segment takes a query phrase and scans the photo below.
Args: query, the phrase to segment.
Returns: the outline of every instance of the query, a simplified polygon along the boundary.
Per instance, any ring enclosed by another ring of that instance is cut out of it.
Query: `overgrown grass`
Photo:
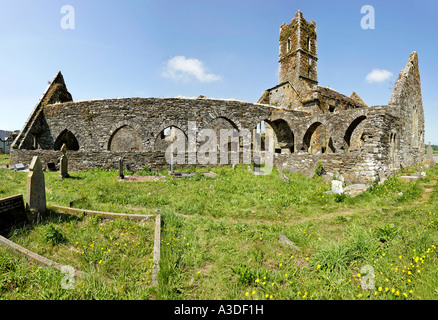
[[[9,162],[9,156],[5,154],[0,154],[0,166],[3,166],[8,164]]]
[[[92,280],[80,280],[79,289],[63,291],[58,288],[48,288],[41,279],[59,288],[59,274],[50,269],[39,269],[3,251],[1,266],[15,264],[20,267],[0,269],[2,297],[17,299],[55,297],[60,298],[89,298],[115,299],[139,297],[163,299],[436,299],[438,290],[437,270],[438,220],[437,189],[438,169],[427,170],[428,177],[419,182],[403,183],[394,177],[356,197],[338,197],[323,193],[331,188],[319,177],[307,178],[300,174],[287,173],[290,185],[279,179],[277,170],[267,176],[254,176],[243,166],[237,166],[235,171],[229,167],[212,168],[218,177],[213,179],[198,175],[194,177],[153,182],[118,182],[116,170],[93,170],[71,173],[72,179],[58,180],[57,173],[45,172],[48,204],[67,205],[74,200],[85,198],[77,203],[77,207],[102,211],[151,214],[160,213],[163,219],[161,260],[158,292],[150,291],[137,283],[147,283],[153,226],[125,225],[126,220],[94,221],[91,217],[61,218],[56,215],[13,234],[13,240],[38,252],[92,274]],[[25,192],[26,175],[0,169],[0,197]],[[136,240],[142,238],[142,247],[132,246],[131,251],[115,251],[114,242],[121,243],[121,236],[130,226]],[[7,280],[22,274],[20,268],[29,272],[17,293]],[[279,244],[280,233],[288,237],[300,250]],[[363,284],[374,282],[374,289],[364,289]],[[32,285],[45,294],[30,293]],[[134,265],[136,269],[128,272],[122,266]],[[109,248],[114,255],[107,260]],[[47,235],[57,240],[47,242]],[[53,228],[63,236],[58,238]]]

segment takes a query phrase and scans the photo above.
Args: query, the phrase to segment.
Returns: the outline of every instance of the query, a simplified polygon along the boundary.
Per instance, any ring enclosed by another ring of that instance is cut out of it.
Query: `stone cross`
[[[123,162],[123,158],[120,158],[119,161],[118,176],[119,179],[124,179],[123,168],[124,167]]]
[[[67,149],[66,144],[64,143],[61,148],[62,155],[60,159],[60,175],[57,177],[61,179],[70,177],[68,173],[68,159],[66,155]]]
[[[27,180],[26,203],[27,209],[41,213],[44,213],[46,210],[46,204],[45,181],[44,174],[42,165],[40,160],[38,156],[34,156],[31,163],[29,168],[29,172]]]

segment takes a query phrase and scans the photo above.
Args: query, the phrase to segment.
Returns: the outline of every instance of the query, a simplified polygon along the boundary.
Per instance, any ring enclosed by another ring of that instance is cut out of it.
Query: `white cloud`
[[[375,69],[366,76],[366,81],[369,83],[378,82],[382,82],[390,79],[393,75],[393,73],[387,70],[381,69]]]
[[[175,56],[167,61],[165,69],[161,76],[175,80],[182,80],[186,81],[194,78],[201,82],[211,82],[220,80],[221,76],[210,73],[207,73],[207,70],[203,62],[197,59],[191,58],[187,58],[183,56]]]

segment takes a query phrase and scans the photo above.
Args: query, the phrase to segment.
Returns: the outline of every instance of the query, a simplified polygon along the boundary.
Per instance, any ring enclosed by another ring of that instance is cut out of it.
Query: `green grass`
[[[9,156],[5,154],[0,154],[0,166],[3,166],[9,163]]]
[[[436,299],[438,290],[437,270],[438,218],[437,190],[438,168],[427,170],[428,177],[419,182],[403,183],[394,177],[356,197],[338,197],[323,193],[331,188],[320,177],[307,178],[300,174],[286,173],[292,183],[288,184],[279,178],[276,170],[269,176],[254,176],[246,170],[246,166],[237,166],[236,171],[229,167],[211,168],[219,176],[213,179],[197,175],[191,178],[174,179],[167,177],[165,181],[147,182],[118,182],[116,170],[93,170],[71,173],[72,179],[58,180],[56,172],[45,172],[48,205],[68,205],[71,200],[87,198],[76,205],[81,208],[114,212],[149,214],[161,213],[163,221],[161,259],[158,290],[147,289],[150,278],[153,227],[152,222],[144,226],[127,220],[96,221],[91,217],[60,217],[53,213],[49,217],[12,234],[13,240],[47,257],[89,273],[90,277],[79,281],[76,290],[60,290],[59,282],[63,275],[49,268],[38,268],[3,251],[0,260],[0,280],[2,297],[17,299],[75,298],[126,299],[134,298],[179,299]],[[26,174],[0,169],[0,197],[25,192]],[[130,226],[141,245],[124,252],[115,250],[114,244]],[[285,234],[301,251],[279,244],[279,234]],[[17,279],[28,270],[24,283],[12,284],[7,279]],[[362,283],[374,283],[374,290],[363,289]],[[145,168],[146,174],[155,174]]]

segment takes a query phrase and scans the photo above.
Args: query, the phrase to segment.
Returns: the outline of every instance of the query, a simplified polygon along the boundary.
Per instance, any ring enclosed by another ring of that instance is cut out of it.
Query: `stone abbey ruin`
[[[149,164],[152,169],[159,170],[169,166],[165,159],[165,152],[168,146],[168,127],[188,137],[189,121],[195,122],[198,132],[204,128],[223,128],[237,131],[248,130],[252,132],[261,122],[274,133],[274,165],[281,170],[297,172],[313,175],[316,167],[322,165],[325,171],[342,175],[347,183],[370,183],[383,175],[387,177],[402,167],[421,163],[424,158],[424,117],[417,52],[412,53],[407,64],[400,74],[388,105],[367,106],[355,92],[348,97],[329,88],[318,86],[317,61],[317,34],[315,21],[307,22],[299,10],[290,24],[281,24],[279,43],[279,84],[264,92],[256,104],[234,100],[200,98],[133,98],[94,100],[74,102],[60,71],[54,78],[28,118],[21,132],[12,145],[10,158],[11,164],[31,162],[33,156],[38,156],[47,168],[58,166],[63,143],[68,147],[69,170],[80,170],[92,168],[117,168],[120,157],[134,171]],[[241,153],[241,141],[238,146]]]

